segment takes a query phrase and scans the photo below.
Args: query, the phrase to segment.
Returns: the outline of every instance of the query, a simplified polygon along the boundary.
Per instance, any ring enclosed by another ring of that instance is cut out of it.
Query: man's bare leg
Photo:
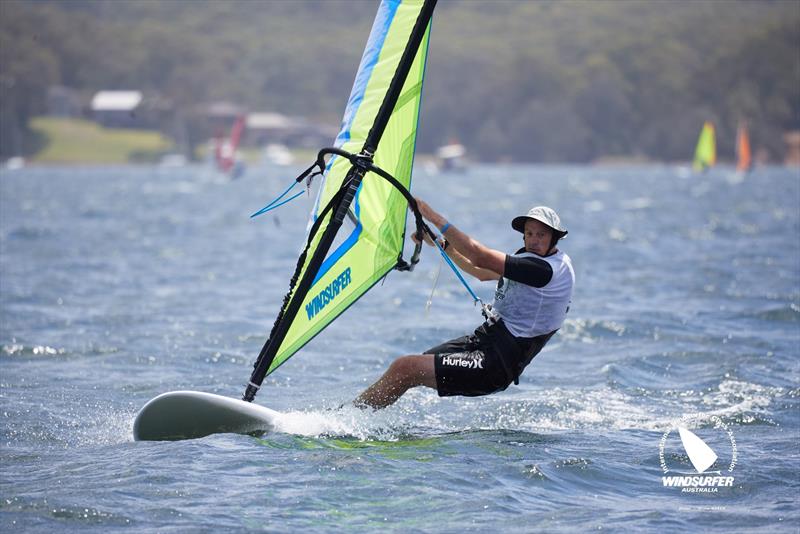
[[[436,384],[434,360],[434,356],[429,354],[403,356],[395,360],[380,379],[358,396],[354,401],[354,405],[361,408],[371,407],[375,409],[382,409],[396,402],[408,389],[422,385],[436,389]]]

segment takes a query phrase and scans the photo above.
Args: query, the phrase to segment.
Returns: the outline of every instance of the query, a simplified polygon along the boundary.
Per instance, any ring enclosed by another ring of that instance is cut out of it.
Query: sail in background
[[[236,119],[231,129],[230,137],[226,139],[219,136],[215,141],[215,159],[218,170],[233,177],[238,177],[244,170],[243,163],[239,158],[238,147],[246,125],[246,116],[240,115]]]
[[[330,323],[397,265],[402,253],[406,224],[407,200],[388,181],[372,173],[367,173],[357,192],[348,217],[339,232],[341,238],[335,243],[318,272],[268,370],[272,372]],[[384,0],[380,4],[345,111],[341,129],[334,146],[352,153],[360,152],[377,115],[424,3],[423,0]],[[429,24],[412,66],[374,156],[374,164],[393,175],[408,190],[410,186],[422,87],[430,28]],[[347,159],[335,156],[329,162],[309,223],[309,227],[340,187],[352,165]],[[323,233],[321,229],[311,242],[300,276],[302,278]],[[323,221],[323,229],[330,221]]]
[[[713,166],[716,162],[716,145],[714,124],[707,120],[704,124],[699,137],[694,156],[693,167],[694,171],[703,171]]]
[[[737,171],[742,172],[749,172],[752,167],[752,161],[751,150],[748,131],[745,123],[740,123],[737,130],[736,150],[737,156]]]

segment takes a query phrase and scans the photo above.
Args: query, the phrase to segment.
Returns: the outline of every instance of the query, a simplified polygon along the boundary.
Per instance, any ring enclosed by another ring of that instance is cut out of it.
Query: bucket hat
[[[528,213],[514,218],[511,223],[513,228],[519,232],[524,233],[524,227],[527,219],[534,219],[552,228],[559,238],[562,238],[568,234],[568,231],[562,226],[559,215],[551,208],[544,206],[537,206],[530,209]]]

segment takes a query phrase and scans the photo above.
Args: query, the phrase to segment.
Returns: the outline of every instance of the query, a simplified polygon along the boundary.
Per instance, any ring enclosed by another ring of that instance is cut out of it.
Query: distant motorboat
[[[265,149],[265,157],[267,161],[273,164],[283,166],[291,165],[294,161],[294,157],[289,149],[284,144],[268,144]]]
[[[20,170],[26,166],[26,162],[24,158],[19,156],[15,156],[8,159],[4,164],[4,168],[7,170]]]
[[[438,165],[441,171],[459,171],[466,169],[466,148],[461,144],[457,142],[452,142],[438,148],[436,154]]]
[[[188,161],[185,155],[181,154],[174,153],[170,154],[167,154],[162,157],[158,165],[163,168],[174,168],[183,167],[187,165]]]

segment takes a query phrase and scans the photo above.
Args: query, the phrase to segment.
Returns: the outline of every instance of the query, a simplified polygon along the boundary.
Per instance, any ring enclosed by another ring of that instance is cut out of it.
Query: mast
[[[243,400],[250,402],[254,399],[290,327],[293,320],[312,285],[317,272],[324,261],[350,207],[358,189],[367,171],[365,167],[352,165],[344,180],[346,191],[334,208],[334,212],[320,239],[319,243],[310,260],[279,322],[273,329],[272,334],[262,347],[248,385],[243,396]],[[386,94],[361,151],[361,155],[371,161],[391,116],[431,19],[437,0],[425,0],[411,33]]]

